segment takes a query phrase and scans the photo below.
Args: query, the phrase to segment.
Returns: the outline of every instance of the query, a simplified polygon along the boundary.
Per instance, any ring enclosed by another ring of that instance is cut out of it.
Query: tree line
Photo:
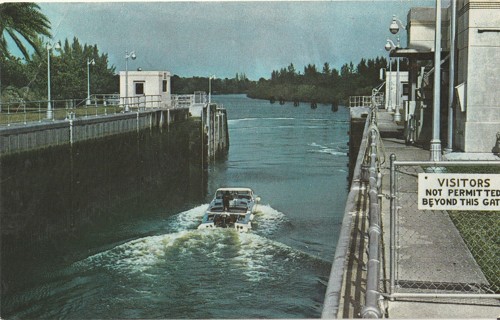
[[[40,37],[33,44],[36,49],[28,58],[21,58],[10,55],[5,56],[1,58],[2,96],[2,101],[17,101],[21,100],[32,101],[47,99],[48,72],[48,51],[50,55],[51,87],[51,98],[55,100],[64,99],[73,99],[82,100],[86,98],[88,86],[88,77],[90,77],[90,94],[100,94],[117,93],[119,89],[119,76],[115,74],[115,67],[109,67],[108,55],[100,53],[96,45],[81,44],[76,37],[70,42],[67,38],[60,48],[53,46],[49,51]]]
[[[209,79],[209,77],[181,77],[177,75],[172,76],[171,85],[172,92],[176,94],[191,94],[196,91],[208,92],[210,85],[212,94],[226,94],[247,93],[251,88],[255,86],[255,81],[250,81],[244,73],[236,73],[235,78],[223,78],[225,79],[215,78]]]
[[[85,99],[87,94],[87,77],[90,77],[91,93],[110,93],[118,91],[119,78],[115,73],[115,67],[108,67],[108,54],[100,54],[96,45],[81,45],[76,37],[70,42],[67,38],[63,45],[57,46],[53,44],[49,47],[44,40],[51,37],[51,25],[47,17],[40,11],[40,7],[36,3],[24,2],[0,3],[0,94],[2,102],[26,100],[31,101],[47,99],[49,60],[48,56],[50,55],[51,87],[51,99]],[[12,54],[10,45],[15,45],[23,57],[18,57]],[[89,66],[91,72],[87,71]]]
[[[233,79],[211,79],[212,94],[220,94],[243,93],[251,98],[303,102],[334,103],[345,103],[350,96],[356,96],[371,95],[373,89],[381,83],[380,76],[380,69],[386,69],[388,65],[387,59],[383,57],[378,57],[373,59],[363,59],[355,66],[352,62],[344,64],[339,70],[330,67],[330,63],[324,62],[321,71],[313,64],[309,64],[304,67],[303,72],[297,71],[292,62],[285,68],[272,71],[269,79],[261,78],[257,81],[250,81],[245,74],[237,74]],[[187,94],[197,91],[208,91],[209,83],[209,77],[200,77],[184,78],[174,75],[172,79],[172,93]],[[400,71],[408,70],[408,62],[404,59],[400,64]],[[394,61],[391,69],[396,70],[396,62]]]
[[[109,66],[108,55],[99,53],[97,45],[82,45],[75,36],[71,43],[67,38],[59,50],[54,49],[48,50],[42,37],[50,37],[50,23],[36,3],[5,3],[0,5],[0,91],[2,101],[41,100],[47,99],[47,74],[48,64],[47,53],[51,53],[50,64],[51,68],[51,99],[85,99],[87,94],[87,77],[90,77],[91,94],[107,94],[119,92],[119,79],[114,66]],[[272,71],[270,79],[261,78],[257,81],[250,81],[244,73],[237,73],[233,79],[210,79],[206,77],[195,77],[185,78],[174,75],[172,79],[172,92],[178,94],[190,94],[196,91],[207,91],[210,83],[212,93],[226,94],[231,93],[245,93],[252,98],[270,99],[294,101],[311,101],[323,103],[334,103],[345,102],[351,95],[370,95],[372,89],[380,83],[379,70],[388,66],[385,58],[378,57],[374,59],[363,59],[355,66],[352,62],[344,64],[339,70],[330,67],[329,63],[325,62],[320,70],[313,64],[305,65],[303,72],[297,71],[292,62],[288,67]],[[16,57],[10,53],[6,36],[10,38],[22,53],[23,58]],[[401,71],[409,68],[405,59],[401,65]],[[25,47],[24,42],[28,43],[32,49],[32,53]],[[87,64],[92,61],[92,65]]]
[[[271,78],[267,80],[262,77],[254,86],[250,88],[247,94],[250,98],[255,98],[275,100],[296,101],[327,103],[345,103],[349,96],[371,95],[372,89],[381,83],[380,76],[380,69],[387,68],[387,60],[381,56],[374,59],[363,59],[355,66],[352,62],[344,64],[339,70],[330,67],[329,63],[325,62],[321,71],[313,64],[309,64],[305,66],[302,73],[297,71],[292,62],[288,67],[272,71]],[[408,68],[407,63],[402,63],[400,67],[402,71]]]
[[[171,81],[171,91],[175,94],[191,94],[197,91],[208,92],[210,84],[213,94],[229,94],[242,93],[251,98],[324,103],[345,103],[349,96],[362,95],[370,95],[373,88],[380,84],[380,69],[387,67],[387,60],[381,56],[374,59],[363,59],[355,66],[352,62],[344,64],[338,71],[325,62],[320,72],[314,64],[305,65],[303,72],[298,72],[292,62],[288,67],[272,71],[270,79],[261,78],[257,81],[249,80],[244,73],[237,73],[234,78],[214,79],[207,77],[181,77],[173,74]],[[81,44],[75,36],[72,42],[66,40],[59,51],[52,48],[51,63],[51,99],[85,99],[87,94],[87,77],[90,76],[90,94],[110,94],[119,92],[119,77],[114,66],[109,67],[108,55],[100,53],[96,45]],[[47,53],[40,55],[35,52],[27,59],[11,56],[0,57],[1,67],[2,101],[37,100],[45,100],[47,96]],[[42,48],[44,43],[40,39],[34,44]],[[406,63],[401,63],[400,69],[405,71],[408,67]],[[94,63],[88,65],[89,61]]]

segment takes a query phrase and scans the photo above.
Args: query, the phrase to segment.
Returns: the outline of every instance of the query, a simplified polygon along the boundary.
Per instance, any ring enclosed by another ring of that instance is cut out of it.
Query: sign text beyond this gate
[[[500,174],[469,174],[447,173],[418,173],[418,210],[482,210],[493,211],[500,210]]]

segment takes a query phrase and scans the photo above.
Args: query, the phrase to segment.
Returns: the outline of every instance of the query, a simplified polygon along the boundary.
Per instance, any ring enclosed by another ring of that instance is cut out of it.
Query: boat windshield
[[[252,198],[251,193],[251,191],[245,190],[236,190],[238,191],[231,190],[217,190],[216,194],[216,198],[221,199],[225,193],[227,191],[229,191],[229,193],[233,199],[245,199],[249,200]]]

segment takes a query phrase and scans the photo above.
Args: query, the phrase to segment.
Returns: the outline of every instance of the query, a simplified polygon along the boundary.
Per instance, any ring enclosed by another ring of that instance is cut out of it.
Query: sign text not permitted
[[[496,174],[468,174],[446,173],[418,173],[418,210],[486,210],[484,211],[500,210],[500,175]]]

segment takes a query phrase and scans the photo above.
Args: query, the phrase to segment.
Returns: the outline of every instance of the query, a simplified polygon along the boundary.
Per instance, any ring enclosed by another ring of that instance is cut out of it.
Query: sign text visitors
[[[500,175],[496,174],[466,174],[444,173],[418,173],[418,209],[423,210],[500,210]]]

